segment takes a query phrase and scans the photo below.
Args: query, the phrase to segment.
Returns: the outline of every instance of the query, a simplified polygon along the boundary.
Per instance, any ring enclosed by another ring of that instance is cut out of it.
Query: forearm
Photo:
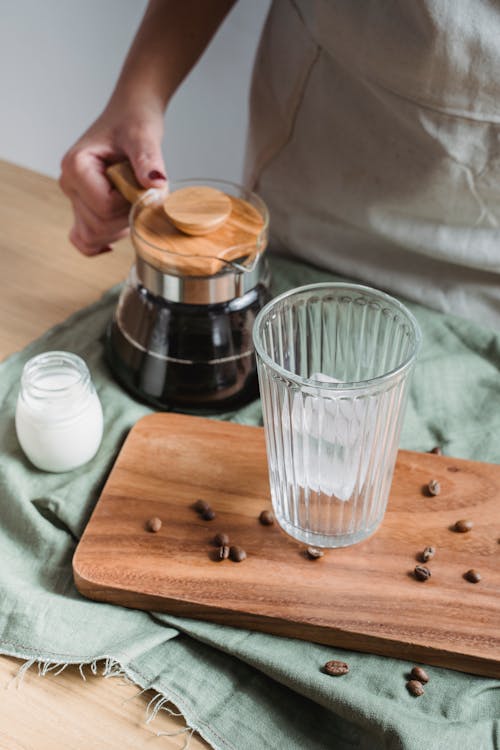
[[[95,255],[110,249],[110,244],[124,236],[129,207],[116,190],[111,190],[105,171],[108,164],[129,158],[137,179],[144,188],[165,188],[166,172],[161,148],[164,123],[164,111],[172,95],[202,54],[235,0],[150,0],[144,17],[126,59],[114,91],[104,111],[63,157],[60,186],[72,203],[75,219],[69,238],[84,255]]]
[[[236,0],[150,0],[148,7],[126,59],[109,104],[118,103],[122,106],[124,102],[133,107],[138,101],[147,100],[164,109],[177,88],[198,60],[209,43],[224,18]]]

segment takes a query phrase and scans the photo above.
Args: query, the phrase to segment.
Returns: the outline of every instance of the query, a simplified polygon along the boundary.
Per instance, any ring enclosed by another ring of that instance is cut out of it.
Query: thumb
[[[161,149],[161,143],[159,138],[150,133],[146,129],[142,129],[139,135],[129,141],[126,151],[138,181],[144,188],[148,188],[152,187],[159,188],[165,187],[167,180],[165,166]]]

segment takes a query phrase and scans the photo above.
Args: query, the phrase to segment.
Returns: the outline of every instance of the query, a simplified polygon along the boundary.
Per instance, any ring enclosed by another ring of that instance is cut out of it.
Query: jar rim
[[[90,373],[84,360],[72,352],[55,350],[41,353],[31,358],[24,365],[21,378],[21,389],[28,391],[31,397],[42,400],[46,398],[64,398],[77,388],[85,389],[90,381]],[[75,375],[70,382],[57,384],[40,382],[44,373],[55,368],[62,370],[71,371]]]

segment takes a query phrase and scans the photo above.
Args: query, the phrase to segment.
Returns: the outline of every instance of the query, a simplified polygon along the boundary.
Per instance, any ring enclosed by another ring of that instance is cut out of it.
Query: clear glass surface
[[[420,343],[420,330],[412,314],[398,301],[379,291],[358,285],[342,283],[312,285],[292,290],[272,300],[258,315],[253,332],[258,365],[273,507],[278,522],[285,531],[298,540],[320,547],[341,547],[361,541],[376,530],[384,516],[395,464],[410,375]]]

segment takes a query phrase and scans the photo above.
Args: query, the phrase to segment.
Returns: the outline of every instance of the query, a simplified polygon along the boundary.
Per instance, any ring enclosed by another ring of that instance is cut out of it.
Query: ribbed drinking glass
[[[325,283],[302,287],[280,295],[262,309],[255,322],[254,335],[265,429],[272,501],[276,519],[283,529],[293,537],[308,544],[323,547],[342,547],[361,541],[376,530],[384,516],[393,475],[410,376],[420,343],[420,331],[414,316],[397,300],[382,292],[359,285],[344,283]]]

